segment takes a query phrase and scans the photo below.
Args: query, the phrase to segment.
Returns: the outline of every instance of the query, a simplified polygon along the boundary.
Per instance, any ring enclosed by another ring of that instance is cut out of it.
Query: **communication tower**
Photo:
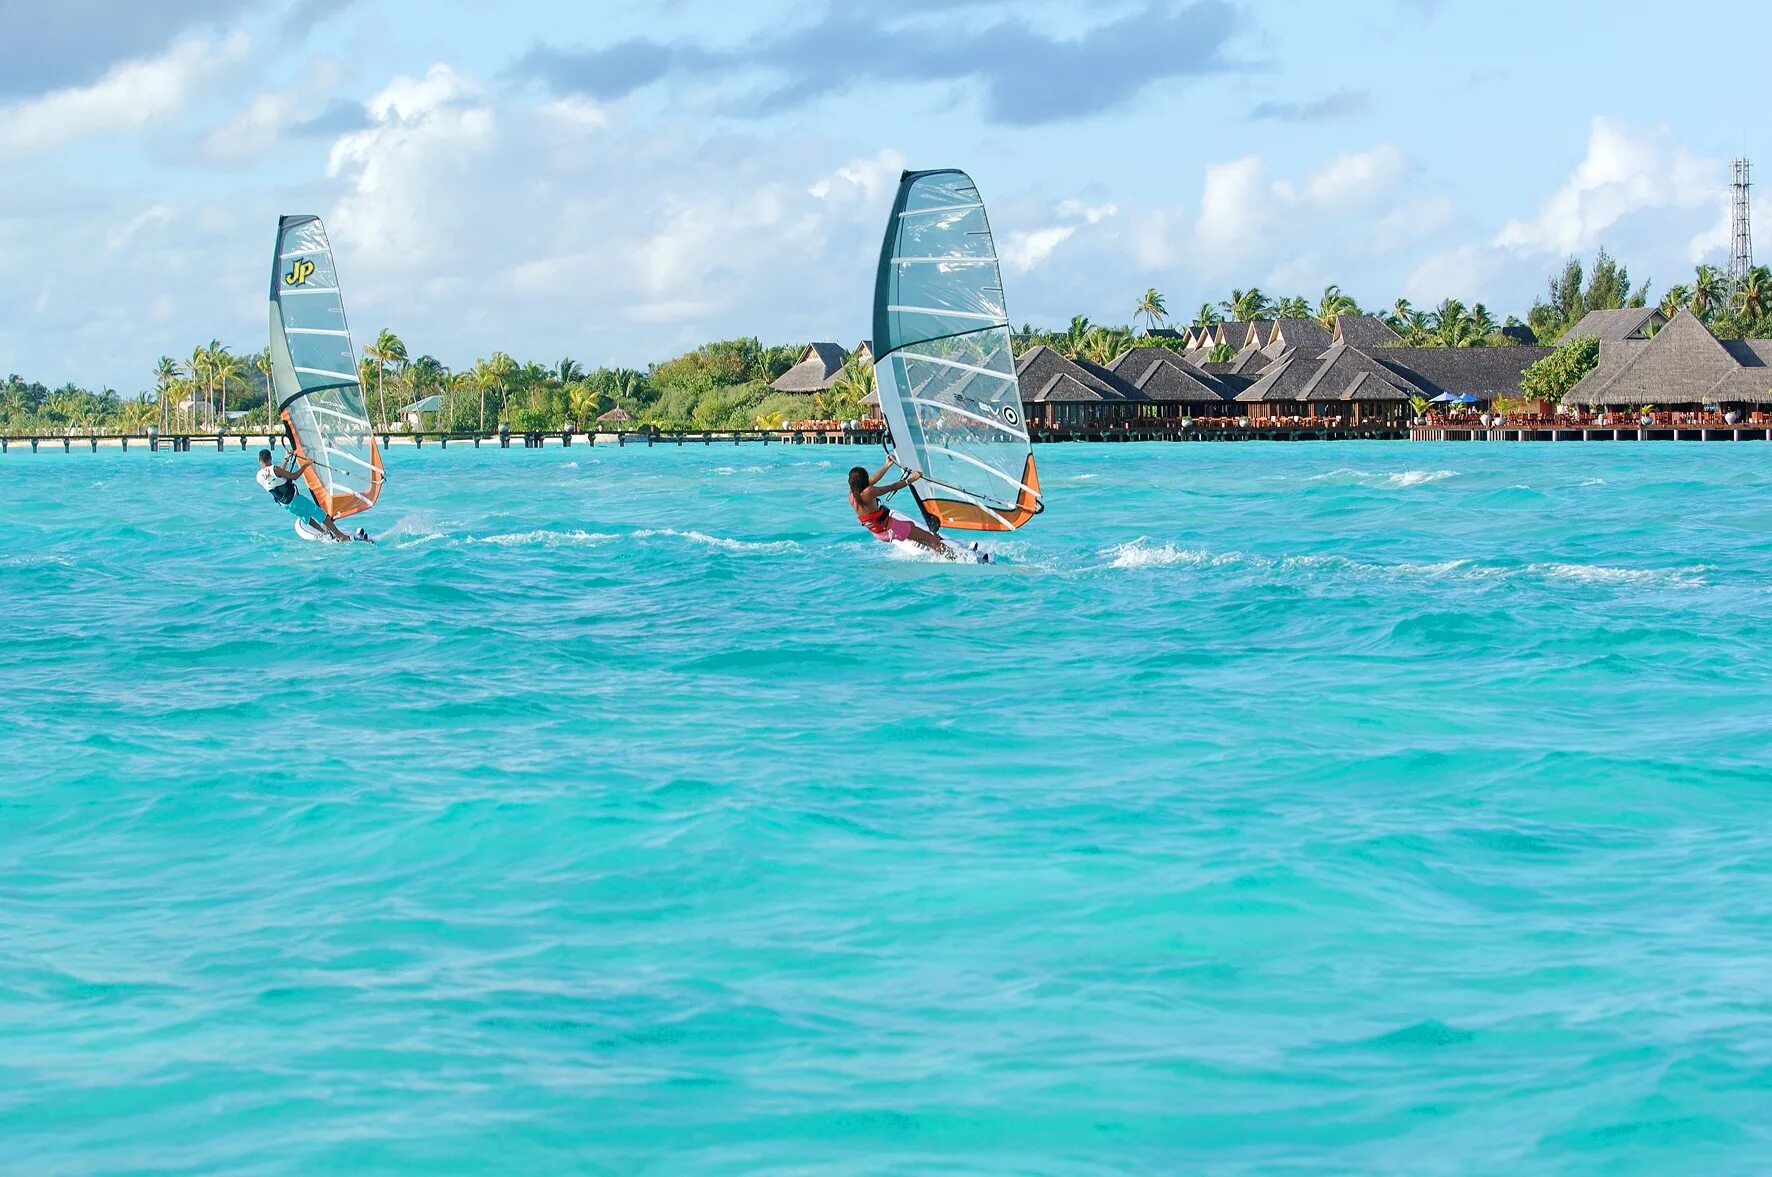
[[[1739,158],[1732,162],[1732,250],[1728,276],[1732,284],[1738,287],[1745,281],[1753,266],[1750,197],[1751,184],[1749,159]]]

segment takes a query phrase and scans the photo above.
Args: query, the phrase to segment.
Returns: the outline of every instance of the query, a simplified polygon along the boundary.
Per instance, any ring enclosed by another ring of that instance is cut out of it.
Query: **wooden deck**
[[[1410,440],[1425,441],[1772,441],[1772,425],[1689,425],[1659,424],[1646,427],[1638,426],[1576,424],[1570,425],[1531,424],[1493,427],[1438,424],[1411,427],[1408,432]]]
[[[531,449],[588,445],[644,446],[723,445],[749,443],[793,445],[880,445],[885,438],[881,430],[752,429],[748,430],[665,431],[460,433],[377,433],[376,438],[383,449],[424,446],[517,449]],[[152,452],[243,451],[278,447],[283,436],[260,431],[222,434],[171,434],[154,437],[110,435],[65,436],[61,435],[0,436],[0,453],[57,451],[63,452],[144,449]]]

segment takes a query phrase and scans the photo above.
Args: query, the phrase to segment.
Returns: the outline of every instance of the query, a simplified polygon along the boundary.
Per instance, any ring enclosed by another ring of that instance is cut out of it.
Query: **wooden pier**
[[[1488,426],[1436,424],[1410,427],[1408,439],[1418,441],[1576,442],[1633,441],[1772,441],[1772,425],[1699,425],[1658,424],[1654,425],[1541,424]]]
[[[879,429],[828,430],[779,428],[772,429],[671,431],[641,429],[606,432],[547,431],[475,433],[420,432],[378,432],[375,436],[383,450],[406,446],[419,449],[425,446],[518,449],[569,447],[576,445],[655,446],[769,444],[788,445],[881,445],[885,436]],[[151,452],[244,451],[279,447],[284,437],[260,431],[222,434],[0,436],[0,453],[57,451],[61,452],[144,449]]]

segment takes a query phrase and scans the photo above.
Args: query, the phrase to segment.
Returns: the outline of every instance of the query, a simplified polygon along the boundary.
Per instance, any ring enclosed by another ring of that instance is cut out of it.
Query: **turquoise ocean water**
[[[1772,1169],[1772,655],[1772,452],[1755,446],[1050,446],[1039,453],[1051,509],[982,569],[917,559],[872,541],[847,514],[841,475],[866,449],[395,450],[373,547],[304,544],[252,480],[251,454],[10,454],[0,471],[0,1172],[27,1174],[1056,1173],[1754,1174]]]

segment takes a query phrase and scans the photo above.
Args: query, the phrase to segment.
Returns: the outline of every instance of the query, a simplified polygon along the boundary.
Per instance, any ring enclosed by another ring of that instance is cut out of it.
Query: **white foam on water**
[[[801,551],[800,545],[791,540],[773,541],[747,541],[712,535],[694,530],[681,531],[674,528],[640,530],[634,533],[634,538],[644,539],[659,536],[685,539],[692,542],[728,551],[777,554]]]
[[[526,532],[503,534],[484,537],[467,537],[470,543],[482,543],[508,547],[538,546],[543,547],[580,546],[595,546],[622,538],[616,534],[587,532],[581,529],[558,531],[546,529],[538,529]]]
[[[1704,575],[1715,570],[1710,566],[1700,565],[1670,569],[1638,569],[1612,566],[1559,563],[1529,564],[1523,571],[1550,580],[1586,584],[1663,588],[1703,588],[1707,583]]]
[[[1102,550],[1099,554],[1110,559],[1110,566],[1119,569],[1136,569],[1232,562],[1241,557],[1220,557],[1201,549],[1180,547],[1169,543],[1154,545],[1144,536],[1132,541]]]
[[[1457,477],[1460,472],[1451,470],[1408,470],[1399,472],[1377,473],[1351,468],[1340,468],[1329,472],[1309,477],[1306,481],[1313,482],[1334,481],[1383,489],[1405,489]]]

